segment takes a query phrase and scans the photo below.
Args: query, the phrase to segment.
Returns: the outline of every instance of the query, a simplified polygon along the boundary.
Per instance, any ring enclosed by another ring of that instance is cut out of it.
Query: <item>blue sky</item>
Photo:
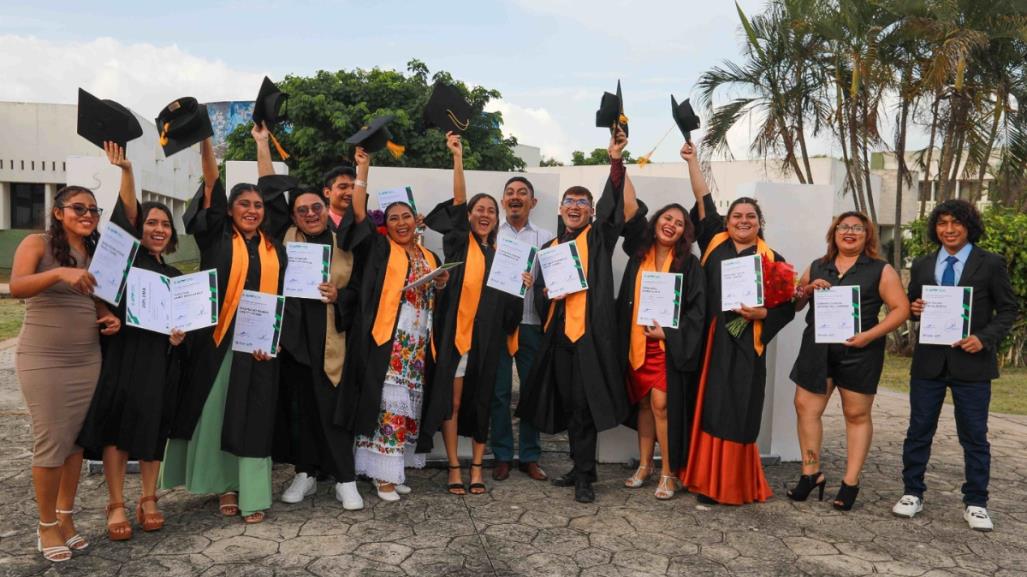
[[[687,97],[700,73],[723,60],[739,58],[741,38],[733,1],[634,1],[506,0],[493,2],[299,1],[199,2],[57,2],[5,5],[0,23],[0,100],[74,102],[77,85],[121,102],[151,118],[167,100],[189,93],[203,100],[252,99],[262,75],[309,74],[321,69],[382,67],[402,70],[412,57],[424,61],[433,70],[445,69],[461,80],[499,90],[504,98],[493,106],[504,113],[506,128],[524,143],[541,146],[545,154],[567,161],[572,150],[605,146],[606,132],[594,127],[594,114],[603,90],[612,90],[620,77],[632,128],[630,149],[637,155],[647,152],[671,126],[669,96]],[[654,160],[675,161],[681,138],[675,130],[654,156]],[[745,157],[745,126],[731,135],[735,156]],[[764,0],[740,0],[749,14],[760,11]]]

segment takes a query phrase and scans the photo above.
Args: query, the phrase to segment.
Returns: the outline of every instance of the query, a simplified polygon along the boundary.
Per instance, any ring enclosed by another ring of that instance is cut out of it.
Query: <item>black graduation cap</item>
[[[435,84],[431,95],[423,110],[423,118],[426,128],[437,127],[444,132],[451,131],[458,134],[468,130],[473,110],[472,106],[465,100],[456,87],[444,83],[440,81]]]
[[[182,97],[171,102],[160,112],[155,121],[160,137],[160,143],[167,157],[213,136],[213,130],[206,106],[198,103],[194,97]]]
[[[270,129],[276,124],[287,119],[286,106],[288,94],[281,91],[269,78],[265,76],[254,104],[252,116],[254,122],[258,124],[262,122]]]
[[[691,107],[689,99],[685,99],[682,103],[678,103],[673,95],[671,95],[672,111],[672,115],[677,125],[681,131],[687,142],[691,143],[691,138],[690,133],[700,127],[700,120]]]
[[[399,158],[406,148],[393,142],[391,132],[387,129],[387,124],[395,119],[393,115],[385,115],[374,119],[369,124],[362,127],[359,131],[348,138],[345,143],[363,147],[367,153],[372,153],[387,147],[394,157]]]
[[[628,137],[628,120],[624,113],[620,81],[618,80],[616,95],[605,91],[602,97],[600,107],[596,113],[596,126],[608,128],[612,133],[614,124],[618,124]]]
[[[103,148],[104,141],[110,141],[115,142],[122,147],[126,146],[127,142],[141,136],[143,132],[141,126],[133,113],[115,101],[106,99],[101,100],[79,87],[78,98],[78,112],[77,133],[98,147]]]

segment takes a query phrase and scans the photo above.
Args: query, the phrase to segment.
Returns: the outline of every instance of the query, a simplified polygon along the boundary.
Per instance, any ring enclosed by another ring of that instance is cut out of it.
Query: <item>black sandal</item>
[[[808,475],[801,475],[798,483],[792,488],[787,490],[786,494],[791,500],[800,502],[806,501],[810,493],[815,489],[819,489],[819,500],[822,502],[826,484],[826,476],[821,471]]]
[[[462,482],[460,483],[449,483],[447,486],[447,491],[451,494],[457,496],[463,496],[467,494],[467,490]],[[462,467],[458,464],[456,465],[450,465],[448,466],[450,470],[455,469],[459,469]]]
[[[840,488],[832,504],[835,509],[845,511],[851,510],[859,493],[860,485],[851,486],[842,481]]]
[[[479,482],[477,483],[470,483],[469,488],[470,494],[475,495],[481,495],[487,493],[487,486],[483,483]],[[483,466],[482,463],[473,463],[469,466],[481,468]]]

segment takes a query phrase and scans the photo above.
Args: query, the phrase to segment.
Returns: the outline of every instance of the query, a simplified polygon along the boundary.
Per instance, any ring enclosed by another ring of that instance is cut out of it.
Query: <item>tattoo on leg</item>
[[[816,453],[811,449],[807,449],[804,464],[809,465],[814,465],[818,463],[818,457]]]

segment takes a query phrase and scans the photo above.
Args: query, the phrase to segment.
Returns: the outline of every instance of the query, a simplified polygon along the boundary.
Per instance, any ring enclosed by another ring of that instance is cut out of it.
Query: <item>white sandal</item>
[[[680,482],[677,477],[666,475],[661,475],[660,481],[654,495],[657,500],[668,500],[672,498],[680,488]]]
[[[83,551],[89,547],[89,542],[84,539],[78,532],[71,537],[67,539],[65,543],[70,550],[77,551]],[[70,510],[56,510],[56,513],[71,516],[74,512]]]
[[[384,501],[393,502],[401,500],[399,492],[395,490],[395,485],[390,483],[378,480],[375,480],[375,484],[377,496]],[[389,491],[383,491],[382,487],[386,485],[393,485],[393,490]]]
[[[640,465],[633,475],[623,483],[626,488],[639,488],[643,486],[645,482],[653,477],[654,468],[651,463],[647,468]],[[642,471],[649,471],[643,475]]]
[[[45,559],[54,563],[65,562],[71,559],[72,555],[71,549],[66,545],[61,545],[49,547],[43,547],[40,530],[37,527],[37,551],[41,553]],[[39,526],[47,528],[59,526],[58,520],[48,523],[39,522]]]

